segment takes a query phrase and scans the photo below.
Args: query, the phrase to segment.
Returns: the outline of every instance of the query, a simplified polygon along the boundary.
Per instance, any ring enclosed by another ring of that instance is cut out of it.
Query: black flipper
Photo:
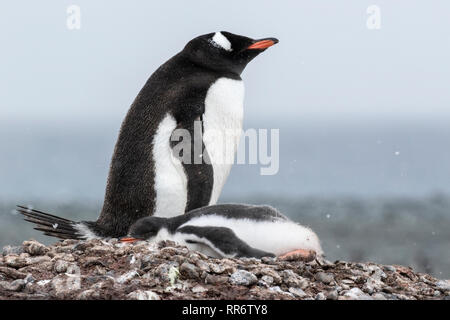
[[[266,256],[271,257],[275,257],[274,254],[250,247],[248,244],[239,238],[237,236],[232,229],[224,227],[220,227],[206,226],[202,227],[196,226],[190,226],[188,225],[176,230],[176,232],[195,235],[195,238],[186,240],[189,243],[201,243],[209,246],[209,242],[222,252],[227,255],[238,257],[250,257],[261,258]]]
[[[45,235],[55,237],[62,239],[84,239],[84,237],[75,226],[79,223],[70,220],[59,217],[37,210],[32,209],[22,206],[18,205],[16,210],[20,213],[25,216],[24,220],[33,223],[38,226],[33,229],[40,231],[42,231]]]
[[[171,145],[173,155],[181,161],[187,177],[187,203],[185,212],[208,205],[210,201],[214,182],[213,167],[203,141],[203,123],[201,117],[198,117],[192,122],[179,123],[172,134]],[[177,129],[183,129],[189,133],[190,141],[184,141],[186,137],[181,137],[177,135]],[[186,151],[191,154],[182,154]]]

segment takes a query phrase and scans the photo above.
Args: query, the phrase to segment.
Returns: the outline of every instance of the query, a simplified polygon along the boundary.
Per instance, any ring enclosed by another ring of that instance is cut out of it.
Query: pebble
[[[191,263],[185,262],[183,263],[182,263],[179,269],[180,273],[185,277],[192,279],[195,279],[200,277],[200,275],[199,268]]]
[[[332,283],[334,281],[334,277],[333,274],[321,272],[319,272],[315,274],[315,279],[323,283],[328,284]]]
[[[11,282],[5,281],[0,281],[0,289],[4,289],[3,290],[16,292],[20,291],[24,288],[26,283],[25,282],[23,279],[18,279]]]
[[[344,297],[348,299],[355,300],[372,300],[374,299],[370,296],[366,294],[358,288],[352,288],[344,294]]]
[[[81,292],[77,295],[77,299],[80,300],[86,300],[97,299],[101,299],[101,295],[99,291],[97,290],[92,289],[88,289]]]
[[[208,274],[204,280],[206,284],[212,284],[214,285],[227,283],[229,278],[230,277],[225,276],[215,275]]]
[[[197,285],[195,286],[190,290],[194,293],[200,293],[207,292],[208,290],[208,289],[200,285]]]
[[[32,274],[27,274],[25,278],[24,279],[24,280],[26,284],[30,283],[34,283],[36,280],[33,276]]]
[[[2,254],[4,256],[14,254],[19,255],[24,252],[23,247],[21,246],[14,246],[8,245],[3,247]]]
[[[33,256],[38,256],[46,254],[49,250],[46,246],[34,240],[28,240],[30,241],[25,241],[23,242],[23,246],[24,252],[28,253]]]
[[[275,287],[270,287],[269,290],[275,293],[286,295],[294,297],[294,295],[292,293],[283,291],[279,286],[273,286]]]
[[[392,272],[396,272],[397,271],[395,267],[390,265],[385,265],[387,266],[383,266],[383,269],[386,271]]]
[[[159,300],[161,299],[159,295],[156,293],[152,291],[149,291],[137,290],[132,292],[127,295],[127,299],[132,300]]]
[[[258,285],[263,286],[269,287],[270,286],[274,283],[274,281],[273,277],[265,275],[264,276],[263,275],[259,281],[258,280]]]
[[[339,290],[331,290],[333,291],[329,291],[326,297],[326,299],[331,300],[337,300],[339,296],[338,291]]]
[[[444,291],[450,291],[450,280],[441,280],[436,283],[437,288],[438,288]]]
[[[67,270],[69,266],[69,263],[67,261],[61,260],[57,260],[54,265],[54,270],[58,273],[65,273]]]
[[[123,284],[129,281],[135,277],[139,275],[136,270],[133,270],[123,274],[117,278],[116,282],[120,284]]]
[[[326,297],[324,293],[323,292],[319,292],[315,297],[315,300],[326,300]]]
[[[213,263],[209,265],[211,272],[218,274],[220,274],[224,273],[226,268],[224,268],[226,267],[220,264]]]
[[[26,274],[15,269],[10,267],[0,267],[0,274],[3,274],[8,277],[14,279],[22,279],[26,277]]]
[[[239,270],[235,272],[230,276],[230,283],[237,285],[249,286],[255,284],[258,280],[258,278],[252,273],[248,271],[244,270]]]
[[[384,294],[380,293],[376,293],[372,295],[372,298],[375,300],[387,300],[386,296]]]
[[[301,298],[302,298],[306,296],[308,295],[302,290],[303,289],[291,287],[287,290],[295,296]]]
[[[360,300],[364,299],[383,300],[448,299],[450,295],[450,281],[439,280],[429,275],[415,272],[410,268],[399,266],[385,266],[373,263],[331,262],[321,259],[310,263],[282,261],[273,258],[253,259],[218,259],[210,258],[169,241],[162,243],[140,242],[136,244],[121,243],[115,239],[97,240],[84,241],[68,240],[46,247],[35,240],[25,241],[22,246],[5,246],[0,257],[0,299],[155,299],[163,297],[169,299],[195,299],[200,297],[207,299],[297,299]]]
[[[258,270],[255,275],[266,275],[272,277],[274,285],[275,284],[281,284],[282,282],[282,276],[272,268],[263,268]]]

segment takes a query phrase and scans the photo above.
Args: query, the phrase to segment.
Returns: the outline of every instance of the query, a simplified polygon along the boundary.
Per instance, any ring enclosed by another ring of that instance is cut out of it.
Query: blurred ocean
[[[431,273],[439,278],[450,278],[450,137],[450,128],[447,124],[415,122],[404,124],[373,122],[363,125],[342,122],[338,125],[332,121],[312,124],[304,119],[289,124],[273,119],[270,124],[258,123],[258,128],[280,128],[280,170],[276,176],[260,176],[258,165],[235,165],[219,202],[237,202],[270,204],[295,220],[312,227],[320,237],[329,260],[374,261],[380,263],[409,265],[420,271]],[[14,205],[19,204],[30,205],[38,209],[76,220],[95,220],[101,208],[109,163],[119,128],[119,122],[110,125],[85,123],[50,123],[41,124],[23,121],[19,123],[3,123],[0,130],[0,245],[17,244],[31,237],[47,243],[54,241],[41,235],[14,213]],[[248,129],[253,124],[245,124]]]

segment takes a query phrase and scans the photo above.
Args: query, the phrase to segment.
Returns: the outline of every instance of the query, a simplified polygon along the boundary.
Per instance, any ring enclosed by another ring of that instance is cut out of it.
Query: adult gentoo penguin
[[[139,240],[148,240],[152,241],[171,240],[184,245],[193,250],[199,251],[213,257],[253,257],[260,258],[266,256],[278,256],[285,258],[299,254],[311,256],[311,252],[318,256],[322,256],[323,252],[317,235],[310,229],[292,221],[270,206],[257,206],[241,204],[221,204],[195,209],[183,215],[169,218],[155,217],[146,217],[139,220],[131,226],[127,237],[120,239],[124,242],[133,242]]]
[[[97,221],[74,222],[38,211],[19,207],[19,211],[27,216],[27,220],[38,224],[40,229],[48,235],[67,238],[119,237],[125,235],[132,224],[140,218],[150,216],[169,217],[179,215],[193,209],[216,203],[230,171],[231,163],[229,159],[234,157],[242,128],[243,112],[244,86],[240,76],[247,64],[260,53],[278,42],[274,37],[256,40],[227,32],[216,32],[194,38],[182,50],[155,71],[141,90],[131,106],[122,125],[111,162],[103,207]],[[193,138],[188,141],[181,140],[182,145],[192,145],[191,152],[186,157],[192,161],[186,161],[185,148],[181,159],[175,150],[179,145],[175,136],[180,130],[175,129],[185,129]],[[200,148],[196,146],[200,140]]]

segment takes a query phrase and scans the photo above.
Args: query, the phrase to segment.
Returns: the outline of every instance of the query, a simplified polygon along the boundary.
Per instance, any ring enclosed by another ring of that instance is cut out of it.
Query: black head
[[[253,39],[223,31],[221,32],[211,33],[197,37],[192,40],[187,44],[182,52],[188,59],[195,63],[203,66],[207,68],[219,71],[231,72],[240,75],[248,63],[259,54],[279,41],[275,38]]]
[[[147,240],[152,238],[156,236],[161,229],[161,228],[165,226],[166,219],[158,217],[146,217],[138,220],[131,226],[128,232],[128,237],[122,238],[121,241],[124,242],[133,242],[139,240]]]

